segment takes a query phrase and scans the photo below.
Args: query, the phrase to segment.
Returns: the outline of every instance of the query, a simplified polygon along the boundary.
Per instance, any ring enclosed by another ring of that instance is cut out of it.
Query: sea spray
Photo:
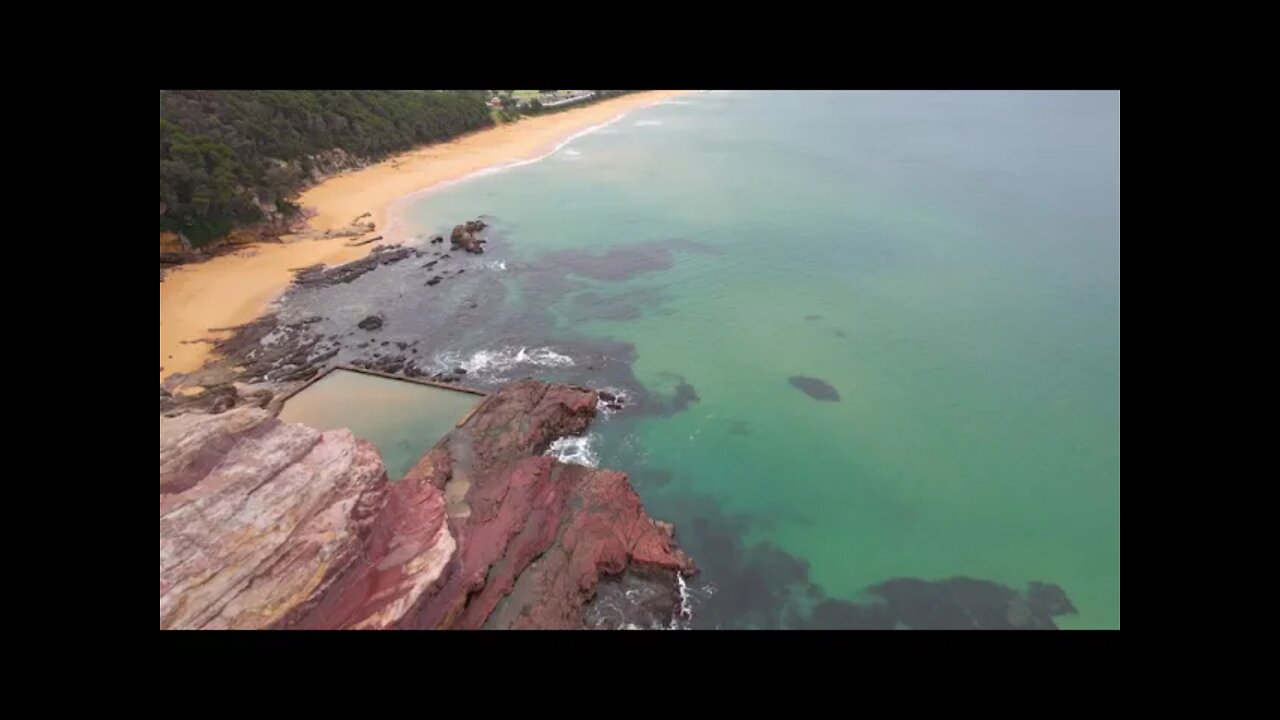
[[[480,374],[497,375],[517,367],[526,366],[549,367],[569,367],[575,364],[573,359],[548,347],[533,348],[508,346],[503,348],[480,350],[465,358],[455,352],[446,352],[438,354],[433,360],[433,364],[438,372],[447,372],[452,369],[460,367],[470,374]]]
[[[593,468],[598,467],[599,458],[593,444],[597,437],[594,433],[582,436],[560,438],[552,442],[545,454],[549,455],[566,464],[575,464]]]

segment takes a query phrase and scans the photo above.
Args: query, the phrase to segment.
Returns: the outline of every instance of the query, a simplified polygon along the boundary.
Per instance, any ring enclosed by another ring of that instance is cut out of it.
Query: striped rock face
[[[677,575],[697,572],[693,562],[674,544],[671,526],[652,521],[623,473],[564,464],[544,454],[554,439],[583,432],[596,412],[598,394],[585,388],[521,380],[504,386],[472,411],[398,482],[391,485],[375,448],[346,431],[324,432],[283,422],[258,409],[246,408],[215,415],[185,415],[161,420],[161,628],[437,629],[454,628],[580,628],[600,578],[643,570],[675,588]]]
[[[345,430],[322,433],[304,426],[283,423],[261,409],[246,408],[215,415],[189,414],[160,420],[160,628],[266,628],[286,626],[316,602],[359,553],[386,499],[386,473],[376,448]]]

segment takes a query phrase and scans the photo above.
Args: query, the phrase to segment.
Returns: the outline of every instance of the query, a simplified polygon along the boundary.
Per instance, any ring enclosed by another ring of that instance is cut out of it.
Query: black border
[[[162,60],[159,86],[181,88],[355,88],[617,87],[636,89],[1120,89],[1120,68],[1113,30],[1103,21],[1085,33],[1063,25],[1059,41],[1039,27],[1014,31],[1004,43],[954,27],[943,41],[903,25],[879,26],[830,18],[776,23],[768,41],[724,26],[689,28],[675,20],[663,30],[614,28],[628,19],[624,14],[610,21],[596,20],[584,40],[513,45],[483,24],[405,37],[372,29],[350,43],[333,39],[333,29],[291,27],[285,39],[258,38],[264,52],[279,51],[275,59],[256,53],[190,50]],[[221,632],[161,631],[161,653],[187,651],[211,659],[227,653],[243,660],[260,651],[353,650],[361,654],[335,656],[379,665],[422,662],[424,651],[448,650],[451,659],[474,653],[479,661],[497,652],[543,650],[553,656],[563,652],[581,661],[625,650],[630,663],[651,652],[666,659],[664,667],[684,666],[685,682],[699,682],[693,662],[704,651],[717,651],[716,658],[755,657],[767,666],[797,658],[854,655],[878,663],[900,652],[905,662],[980,664],[984,659],[1018,672],[1019,658],[1080,654],[1099,664],[1115,658],[1115,631],[1019,632],[850,632],[818,631],[618,632],[436,632],[425,638],[409,632]],[[219,28],[200,28],[190,47],[222,47],[235,42]]]
[[[161,57],[159,87],[191,89],[479,89],[497,87],[593,87],[653,89],[1120,89],[1120,29],[1109,17],[1052,8],[984,11],[968,6],[951,11],[963,17],[946,17],[947,9],[912,7],[895,19],[874,17],[880,9],[856,6],[829,13],[739,5],[732,12],[698,17],[698,9],[680,8],[681,13],[638,17],[645,7],[540,8],[528,18],[495,6],[481,19],[455,20],[446,9],[423,18],[384,18],[363,19],[338,5],[333,10],[353,16],[350,28],[336,27],[331,21],[288,14],[278,20],[280,30],[273,33],[269,7],[256,9],[251,34],[211,24],[199,8],[176,11],[194,16],[182,25],[183,48]]]

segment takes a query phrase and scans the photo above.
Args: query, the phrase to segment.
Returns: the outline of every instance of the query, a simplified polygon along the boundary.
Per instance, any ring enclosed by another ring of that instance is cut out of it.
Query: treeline
[[[286,199],[307,185],[319,156],[327,156],[338,150],[356,160],[374,160],[421,144],[444,141],[493,123],[484,92],[448,91],[325,91],[160,91],[160,229],[182,233],[197,246],[227,233],[236,226],[264,219],[263,206],[276,208],[283,216],[297,211]]]

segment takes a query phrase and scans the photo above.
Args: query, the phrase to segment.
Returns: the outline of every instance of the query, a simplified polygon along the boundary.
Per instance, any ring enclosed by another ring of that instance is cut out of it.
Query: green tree
[[[319,155],[338,149],[358,158],[373,160],[420,144],[444,141],[493,123],[484,91],[160,91],[160,161],[161,229],[185,233],[197,245],[229,232],[235,225],[261,220],[260,204],[274,203],[285,214],[295,207],[285,200],[304,187]]]

